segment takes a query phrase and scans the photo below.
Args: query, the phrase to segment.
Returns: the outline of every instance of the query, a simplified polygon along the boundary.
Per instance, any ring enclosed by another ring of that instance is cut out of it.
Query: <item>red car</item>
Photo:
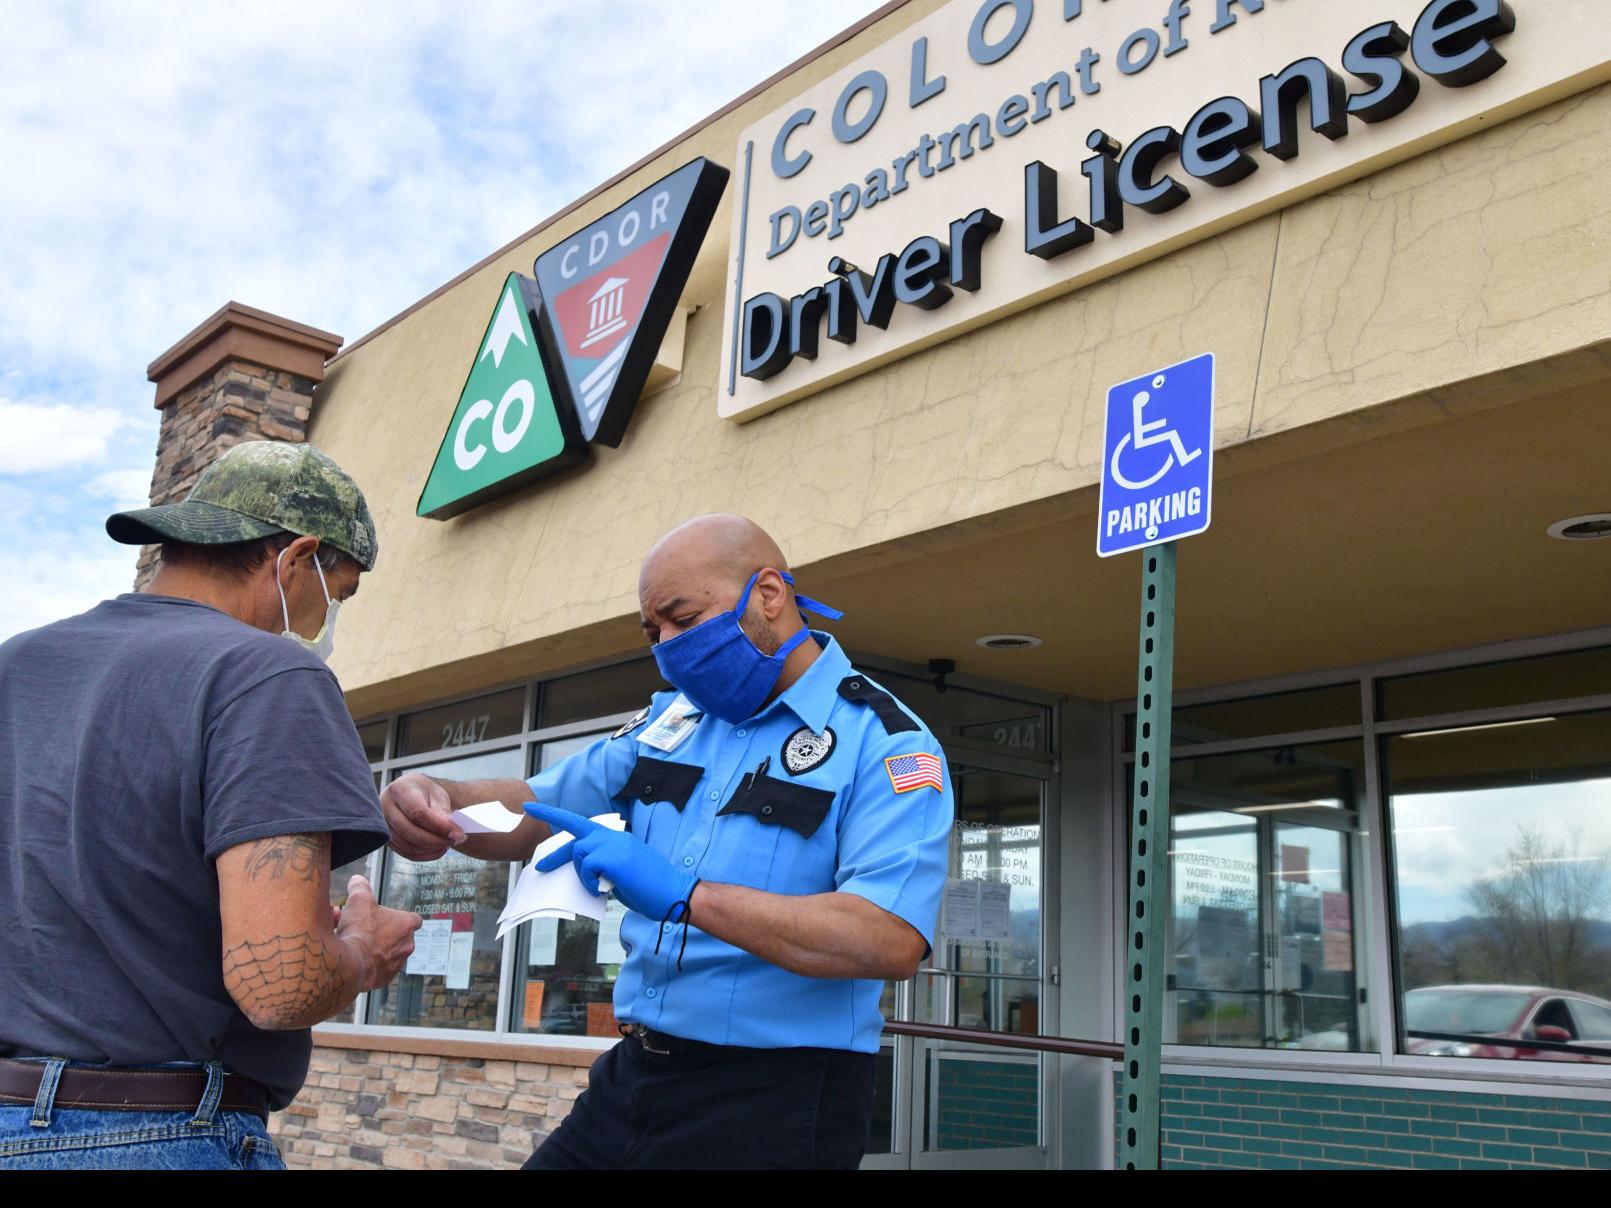
[[[1611,1062],[1611,1001],[1572,991],[1512,985],[1450,985],[1416,989],[1405,994],[1405,1023],[1410,1054],[1581,1062]],[[1529,1040],[1572,1044],[1602,1051],[1604,1055],[1529,1047]],[[1470,1036],[1469,1040],[1433,1039],[1416,1033],[1438,1033]],[[1519,1043],[1494,1043],[1505,1038]]]

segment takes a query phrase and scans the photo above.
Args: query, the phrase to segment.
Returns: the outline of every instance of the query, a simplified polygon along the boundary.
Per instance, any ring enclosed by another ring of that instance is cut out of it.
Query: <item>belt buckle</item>
[[[657,1055],[671,1055],[671,1049],[657,1047],[650,1038],[652,1034],[650,1029],[646,1026],[641,1024],[632,1024],[630,1033],[635,1037],[646,1052]]]

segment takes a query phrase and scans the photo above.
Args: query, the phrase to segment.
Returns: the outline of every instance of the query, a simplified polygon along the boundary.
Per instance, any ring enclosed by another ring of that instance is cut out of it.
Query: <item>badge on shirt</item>
[[[806,726],[802,726],[788,737],[782,748],[782,761],[787,772],[792,776],[799,776],[821,765],[831,756],[836,744],[836,736],[831,728],[825,728],[822,733],[816,733]]]
[[[694,731],[703,714],[680,693],[672,703],[637,740],[642,743],[668,753],[680,746]]]

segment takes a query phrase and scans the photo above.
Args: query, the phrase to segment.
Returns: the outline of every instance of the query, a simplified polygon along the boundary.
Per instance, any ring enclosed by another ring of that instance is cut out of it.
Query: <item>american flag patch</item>
[[[936,756],[926,753],[914,753],[885,759],[886,769],[894,789],[897,794],[919,789],[926,786],[943,792],[942,771],[941,761]]]

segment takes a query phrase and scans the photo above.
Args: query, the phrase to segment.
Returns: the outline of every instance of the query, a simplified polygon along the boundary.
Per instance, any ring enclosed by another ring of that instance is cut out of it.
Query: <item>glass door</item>
[[[885,1014],[908,1022],[1035,1036],[1056,1023],[1045,953],[1055,950],[1045,932],[1046,810],[1053,783],[1048,767],[983,754],[949,764],[958,813],[952,835],[949,874],[935,948],[914,980],[886,991]],[[873,1142],[866,1165],[908,1168],[1045,1167],[1048,1153],[1048,1062],[1040,1054],[944,1039],[887,1037],[879,1062]]]

